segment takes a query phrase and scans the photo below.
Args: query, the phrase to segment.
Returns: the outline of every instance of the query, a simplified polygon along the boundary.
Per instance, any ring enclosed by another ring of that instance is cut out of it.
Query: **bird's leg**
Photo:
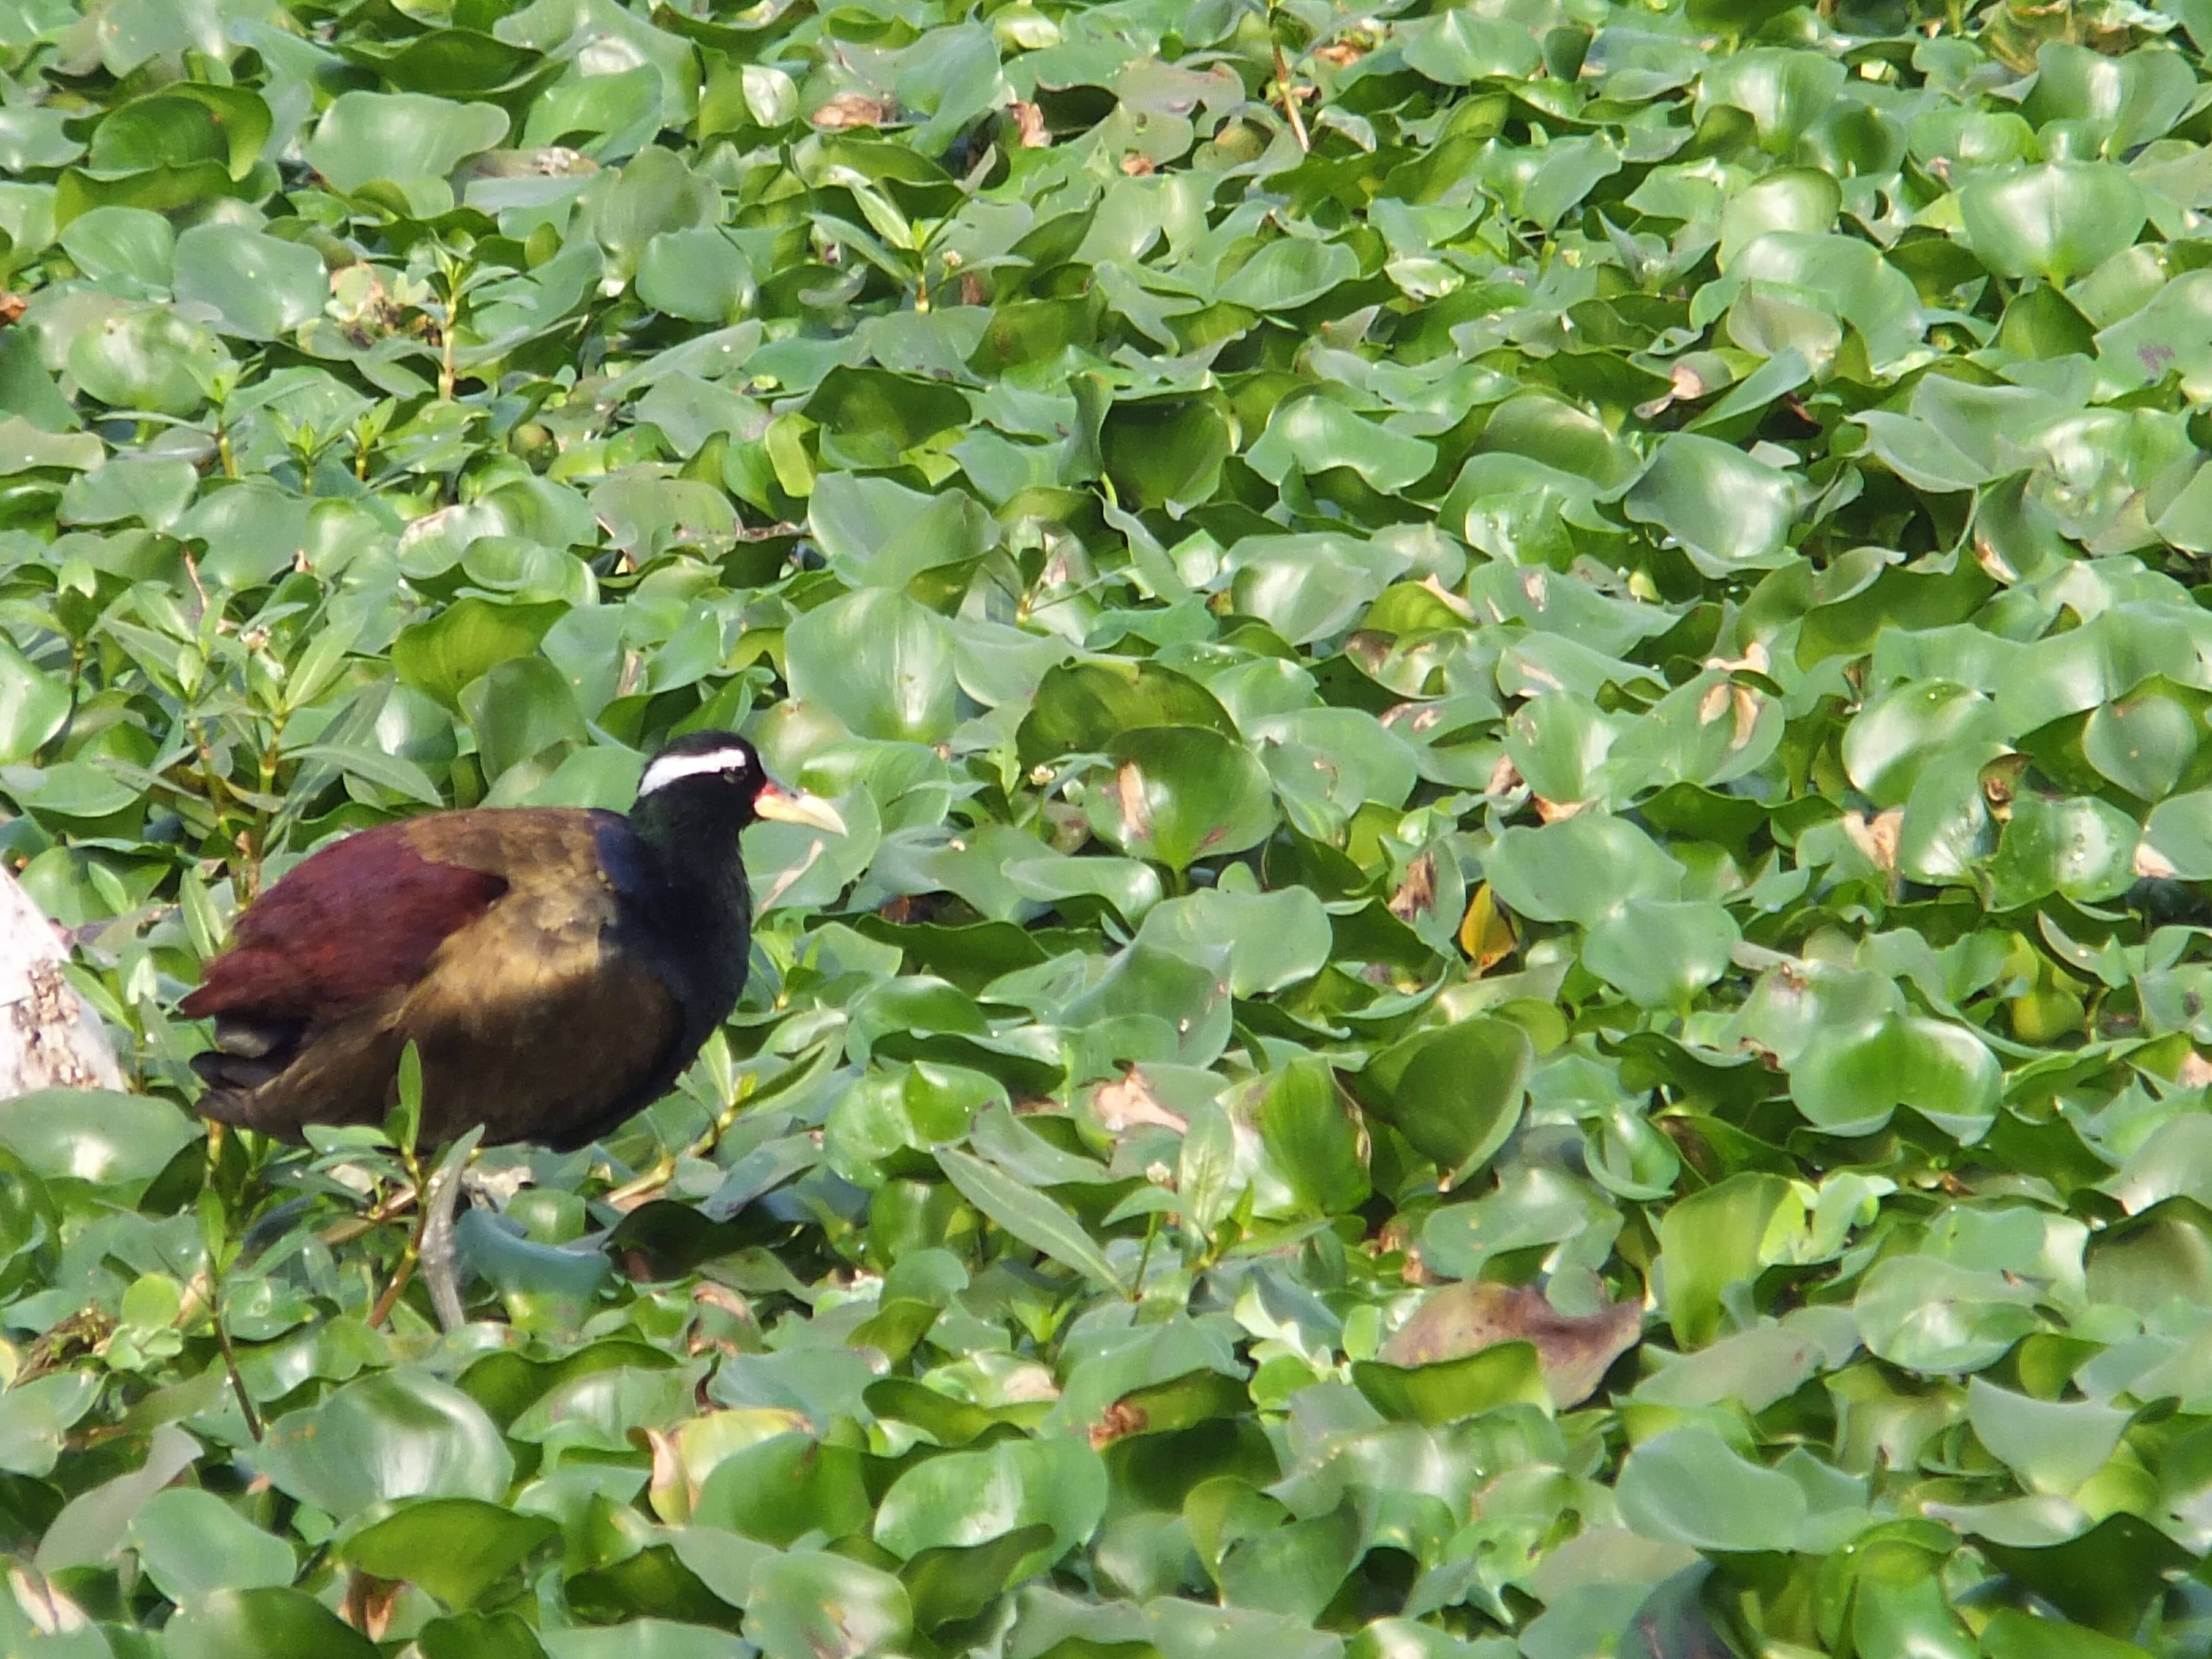
[[[368,1317],[373,1328],[386,1319],[419,1266],[423,1273],[442,1328],[451,1331],[466,1322],[454,1274],[454,1210],[462,1171],[472,1158],[483,1136],[479,1127],[448,1148],[434,1171],[420,1186],[417,1226],[407,1243],[390,1283]]]
[[[455,1273],[455,1224],[457,1204],[465,1169],[472,1158],[481,1134],[480,1130],[456,1143],[444,1156],[425,1188],[417,1255],[442,1329],[451,1332],[467,1323]]]

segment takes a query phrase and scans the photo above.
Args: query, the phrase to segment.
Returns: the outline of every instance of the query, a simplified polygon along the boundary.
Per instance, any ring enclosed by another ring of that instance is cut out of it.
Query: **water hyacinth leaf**
[[[1635,896],[1601,917],[1589,930],[1582,957],[1589,969],[1644,1007],[1680,1007],[1727,971],[1741,931],[1725,907],[1711,900],[1666,900]]]
[[[1986,1449],[2015,1470],[2030,1491],[2066,1494],[2073,1492],[2110,1459],[2130,1419],[2130,1412],[2088,1401],[2063,1402],[2043,1401],[2002,1389],[1978,1376],[1969,1379],[1967,1389],[1968,1420]]]
[[[865,1529],[871,1514],[859,1456],[850,1447],[824,1443],[803,1432],[774,1435],[737,1450],[718,1462],[702,1482],[691,1516],[695,1524],[714,1526],[785,1547],[813,1530],[834,1540]]]
[[[2212,879],[2212,791],[2194,791],[2163,800],[2152,809],[2144,823],[2142,844],[2143,850],[2185,880]]]
[[[2005,736],[2002,719],[1990,699],[1972,689],[1941,680],[1904,684],[1869,701],[1852,720],[1841,745],[1841,758],[1851,782],[1879,808],[1904,805],[1922,775],[1942,751],[1955,745],[1991,756],[2002,750]]]
[[[177,240],[173,258],[175,297],[180,301],[210,306],[222,317],[223,331],[253,341],[285,337],[309,319],[320,314],[330,291],[323,261],[313,249],[234,225],[203,224],[184,232]]]
[[[26,1380],[0,1397],[0,1470],[40,1478],[51,1473],[58,1462],[69,1432],[96,1401],[97,1380],[78,1372],[62,1372]]]
[[[65,521],[76,524],[107,524],[135,519],[151,529],[167,530],[180,518],[198,491],[199,477],[190,462],[180,460],[130,460],[113,459],[71,479],[64,494],[60,514]]]
[[[659,232],[648,239],[638,258],[635,283],[640,298],[655,308],[695,322],[720,324],[737,320],[756,292],[750,271],[731,243],[715,228],[703,226]]]
[[[1120,1276],[1078,1221],[1050,1197],[1036,1192],[971,1154],[950,1147],[940,1147],[934,1155],[948,1177],[970,1203],[1018,1240],[1074,1269],[1103,1287],[1117,1291],[1122,1287]],[[978,1542],[980,1538],[957,1541]]]
[[[1291,1189],[1294,1201],[1309,1213],[1332,1215],[1352,1212],[1367,1197],[1370,1186],[1361,1164],[1356,1128],[1329,1069],[1317,1063],[1299,1062],[1276,1074],[1270,1081],[1257,1109],[1257,1127],[1262,1144]]]
[[[767,1659],[857,1659],[863,1654],[899,1651],[913,1628],[912,1611],[906,1587],[890,1573],[841,1555],[824,1553],[796,1553],[769,1557],[752,1568],[744,1630]]]
[[[349,1535],[341,1548],[343,1559],[362,1571],[421,1586],[449,1608],[465,1609],[557,1533],[556,1524],[542,1516],[519,1515],[496,1504],[470,1498],[428,1498],[404,1504],[394,1513]]]
[[[1498,1150],[1520,1119],[1534,1049],[1525,1031],[1502,1020],[1478,1019],[1413,1034],[1380,1052],[1351,1083],[1367,1109],[1396,1129],[1423,1155],[1437,1164],[1449,1184],[1463,1181]]]
[[[1784,1474],[1752,1463],[1707,1427],[1690,1426],[1668,1431],[1635,1448],[1623,1466],[1618,1488],[1623,1518],[1645,1538],[1683,1543],[1698,1550],[1752,1552],[1792,1547],[1808,1516],[1805,1491]]]
[[[1776,230],[1749,240],[1730,263],[1730,274],[1753,283],[1774,285],[1771,296],[1787,307],[1801,297],[1815,301],[1824,313],[1848,325],[1856,334],[1875,368],[1893,373],[1919,350],[1927,320],[1912,281],[1867,243],[1837,233]]]
[[[70,708],[68,688],[29,660],[10,643],[0,640],[0,764],[14,765],[30,759],[60,727]]]
[[[985,1449],[945,1454],[907,1470],[886,1492],[877,1510],[874,1539],[902,1559],[910,1559],[926,1549],[974,1547],[1020,1528],[1041,1524],[1051,1528],[1050,1540],[1034,1553],[1016,1576],[1042,1568],[1090,1536],[1105,1511],[1108,1487],[1105,1466],[1086,1443],[1058,1438],[1044,1440],[1003,1440]]]
[[[2030,795],[2015,800],[1990,866],[1992,908],[2008,909],[2028,903],[2055,891],[2080,904],[2099,904],[2124,894],[2135,881],[2135,854],[2141,831],[2135,819],[2094,797],[2053,800]]]
[[[1018,731],[1018,754],[1024,765],[1033,766],[1064,755],[1102,750],[1119,735],[1144,726],[1199,726],[1233,737],[1237,726],[1218,699],[1202,685],[1167,666],[1144,659],[1101,659],[1063,665],[1047,671]]]
[[[996,538],[995,526],[974,498],[956,489],[926,495],[887,478],[835,472],[823,475],[808,501],[808,522],[830,564],[854,586],[899,587],[921,573],[980,557]],[[1117,665],[1137,671],[1151,665],[1139,660],[1125,660]]]
[[[171,311],[150,307],[111,313],[98,325],[77,335],[69,346],[68,368],[83,391],[113,408],[176,416],[188,416],[201,408],[228,356],[211,331]]]
[[[1911,1370],[1955,1375],[1984,1370],[2006,1354],[2020,1339],[2043,1327],[2035,1308],[2037,1287],[2019,1275],[1964,1267],[1931,1256],[1914,1255],[1884,1260],[1872,1269],[1855,1301],[1854,1311],[1861,1339],[1871,1352]]]
[[[1266,244],[1233,273],[1218,290],[1221,301],[1263,312],[1294,308],[1318,299],[1358,274],[1358,259],[1351,249],[1340,244],[1302,238],[1286,238]]]
[[[1634,1301],[1623,1301],[1587,1316],[1561,1316],[1535,1288],[1476,1282],[1446,1286],[1431,1293],[1411,1318],[1384,1342],[1377,1356],[1389,1364],[1405,1367],[1431,1365],[1450,1358],[1483,1351],[1502,1343],[1527,1341],[1535,1353],[1551,1401],[1564,1409],[1588,1398],[1614,1359],[1637,1342],[1641,1329],[1641,1309]]]
[[[2142,1650],[2136,1644],[2071,1622],[2007,1607],[1997,1610],[1983,1632],[1981,1650],[1994,1659],[2124,1659]]]
[[[2038,276],[2061,283],[2099,264],[2135,241],[2148,214],[2142,191],[2124,170],[2108,162],[2074,161],[2022,167],[2009,173],[1978,173],[1966,179],[1958,191],[1959,212],[1975,255],[1995,273],[2009,277]]]
[[[469,1613],[447,1616],[427,1621],[417,1633],[415,1642],[425,1659],[544,1659],[545,1650],[528,1624],[514,1613],[504,1611],[488,1614]]]
[[[1772,568],[1786,556],[1785,535],[1798,507],[1799,488],[1790,475],[1733,447],[1698,434],[1674,434],[1667,439],[1623,502],[1631,518],[1656,526],[1706,574],[1718,576],[1735,571]]]
[[[1990,1048],[1967,1028],[1946,1022],[1893,1014],[1856,1025],[1826,1028],[1816,1032],[1791,1068],[1790,1096],[1809,1122],[1833,1134],[1863,1134],[1883,1127],[1898,1107],[1911,1108],[1966,1145],[1978,1139],[1994,1121],[2002,1088],[2002,1070]]]
[[[192,1488],[173,1488],[156,1494],[130,1522],[130,1540],[142,1566],[164,1594],[181,1606],[222,1590],[242,1590],[290,1585],[298,1569],[294,1550],[285,1540],[254,1526],[216,1495]]]
[[[2160,801],[2188,770],[2205,732],[2204,720],[2189,701],[2145,688],[2140,692],[2094,709],[2081,729],[2081,754],[2109,781],[2146,801]]]
[[[1115,400],[1099,429],[1100,453],[1108,477],[1119,495],[1133,507],[1150,510],[1206,498],[1217,486],[1222,465],[1234,451],[1236,433],[1231,415],[1218,397],[1175,395],[1137,400]],[[1350,264],[1356,275],[1357,259],[1347,250],[1338,250]]]
[[[1454,1422],[1510,1404],[1545,1406],[1550,1402],[1533,1346],[1525,1341],[1508,1341],[1468,1356],[1406,1368],[1370,1361],[1353,1365],[1353,1381],[1373,1406],[1394,1420],[1419,1422],[1431,1427]]]
[[[1309,1620],[1317,1619],[1334,1597],[1347,1572],[1358,1560],[1360,1524],[1358,1517],[1347,1505],[1323,1516],[1307,1517],[1231,1543],[1216,1569],[1224,1601]]]
[[[27,1094],[0,1103],[0,1144],[45,1180],[68,1179],[125,1189],[153,1179],[185,1144],[198,1137],[197,1125],[167,1103],[146,1097],[91,1090],[52,1090]]]
[[[98,281],[123,277],[143,293],[167,288],[173,273],[176,233],[165,216],[142,208],[114,205],[93,208],[72,219],[60,232],[60,243],[87,275]]]
[[[1249,998],[1279,991],[1311,977],[1327,965],[1333,943],[1328,913],[1310,890],[1297,888],[1267,893],[1233,890],[1224,886],[1203,890],[1147,910],[1138,939],[1206,962],[1225,951],[1231,994]]]
[[[1809,168],[1781,168],[1765,175],[1729,200],[1721,216],[1720,264],[1725,271],[1733,264],[1735,252],[1770,232],[1826,233],[1834,222],[1843,200],[1840,187],[1830,174]]]
[[[1085,809],[1093,830],[1129,855],[1182,870],[1197,860],[1242,852],[1262,842],[1279,820],[1266,769],[1250,750],[1209,728],[1164,725],[1127,732],[1109,741],[1105,750],[1111,766],[1086,796]]]
[[[1535,72],[1541,60],[1537,45],[1528,32],[1498,20],[1462,10],[1441,14],[1423,28],[1409,31],[1401,49],[1408,65],[1430,79],[1448,85],[1463,85],[1491,78],[1524,79]]]
[[[1370,488],[1387,494],[1402,491],[1427,476],[1436,464],[1436,449],[1431,443],[1398,434],[1366,419],[1330,398],[1317,396],[1288,400],[1277,405],[1267,429],[1247,453],[1247,460],[1261,476],[1279,483],[1294,467],[1307,475],[1343,466],[1358,474]]]
[[[786,632],[787,665],[794,697],[822,705],[858,735],[900,741],[933,743],[949,735],[957,720],[958,697],[951,635],[942,619],[902,593],[865,588],[799,617]]]
[[[473,1399],[419,1371],[395,1370],[370,1374],[339,1389],[319,1405],[289,1414],[273,1425],[257,1456],[261,1468],[277,1487],[342,1518],[378,1503],[421,1497],[472,1498],[494,1505],[504,1502],[514,1472],[514,1458],[496,1428]]]
[[[1789,1184],[1775,1176],[1746,1171],[1670,1206],[1659,1225],[1666,1311],[1677,1343],[1685,1349],[1702,1346],[1721,1333],[1723,1304],[1732,1288],[1751,1279],[1765,1265],[1768,1229],[1790,1197]]]
[[[408,625],[392,643],[392,659],[399,682],[422,692],[458,710],[460,691],[499,663],[532,653],[566,607],[556,605],[507,605],[471,595],[460,599],[432,618]]]
[[[985,1544],[966,1548],[942,1547],[921,1551],[907,1562],[900,1572],[912,1603],[915,1626],[925,1631],[973,1617],[988,1607],[1009,1585],[1012,1575],[1034,1552],[1049,1544],[1051,1528],[1038,1523],[1004,1534]]]
[[[496,106],[483,103],[461,103],[416,93],[385,94],[356,90],[341,94],[326,110],[304,147],[307,159],[337,191],[352,191],[377,179],[403,183],[416,178],[444,179],[465,157],[491,148],[507,134],[508,119]]]
[[[218,1589],[181,1610],[163,1631],[164,1650],[182,1659],[235,1659],[243,1653],[265,1656],[269,1659],[367,1659],[379,1652],[377,1646],[307,1594],[288,1587]]]
[[[1628,896],[1672,900],[1679,892],[1682,870],[1643,830],[1624,818],[1585,812],[1537,828],[1513,827],[1501,833],[1486,861],[1486,871],[1496,896],[1514,913],[1541,922],[1573,921],[1591,927]]]

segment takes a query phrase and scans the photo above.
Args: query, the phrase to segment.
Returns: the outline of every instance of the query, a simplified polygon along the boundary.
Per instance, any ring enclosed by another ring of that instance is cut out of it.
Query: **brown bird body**
[[[205,1116],[295,1140],[305,1124],[380,1124],[394,1101],[400,1055],[412,1041],[423,1065],[423,1140],[445,1143],[481,1123],[488,1143],[526,1139],[562,1147],[586,1143],[665,1093],[734,1004],[744,981],[751,918],[737,836],[758,815],[842,830],[829,808],[769,783],[750,745],[725,732],[681,738],[652,764],[631,814],[567,809],[483,809],[441,813],[368,830],[318,849],[242,914],[234,943],[179,1006],[188,1017],[214,1016],[216,1047],[193,1061],[211,1086],[198,1106]]]

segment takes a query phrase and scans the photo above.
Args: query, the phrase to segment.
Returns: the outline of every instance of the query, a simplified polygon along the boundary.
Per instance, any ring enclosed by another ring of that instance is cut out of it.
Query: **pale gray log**
[[[67,954],[54,927],[4,869],[0,869],[0,1099],[47,1088],[120,1089],[124,1082],[103,1027],[69,983],[63,970]]]

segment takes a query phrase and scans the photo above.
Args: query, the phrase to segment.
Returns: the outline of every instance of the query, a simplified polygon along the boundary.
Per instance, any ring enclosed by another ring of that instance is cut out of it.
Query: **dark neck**
[[[739,826],[726,812],[711,810],[713,804],[687,799],[688,792],[678,789],[652,794],[638,801],[629,815],[630,824],[659,858],[665,878],[681,896],[681,902],[703,904],[712,914],[698,918],[705,927],[724,926],[749,915],[750,905],[739,843]]]

